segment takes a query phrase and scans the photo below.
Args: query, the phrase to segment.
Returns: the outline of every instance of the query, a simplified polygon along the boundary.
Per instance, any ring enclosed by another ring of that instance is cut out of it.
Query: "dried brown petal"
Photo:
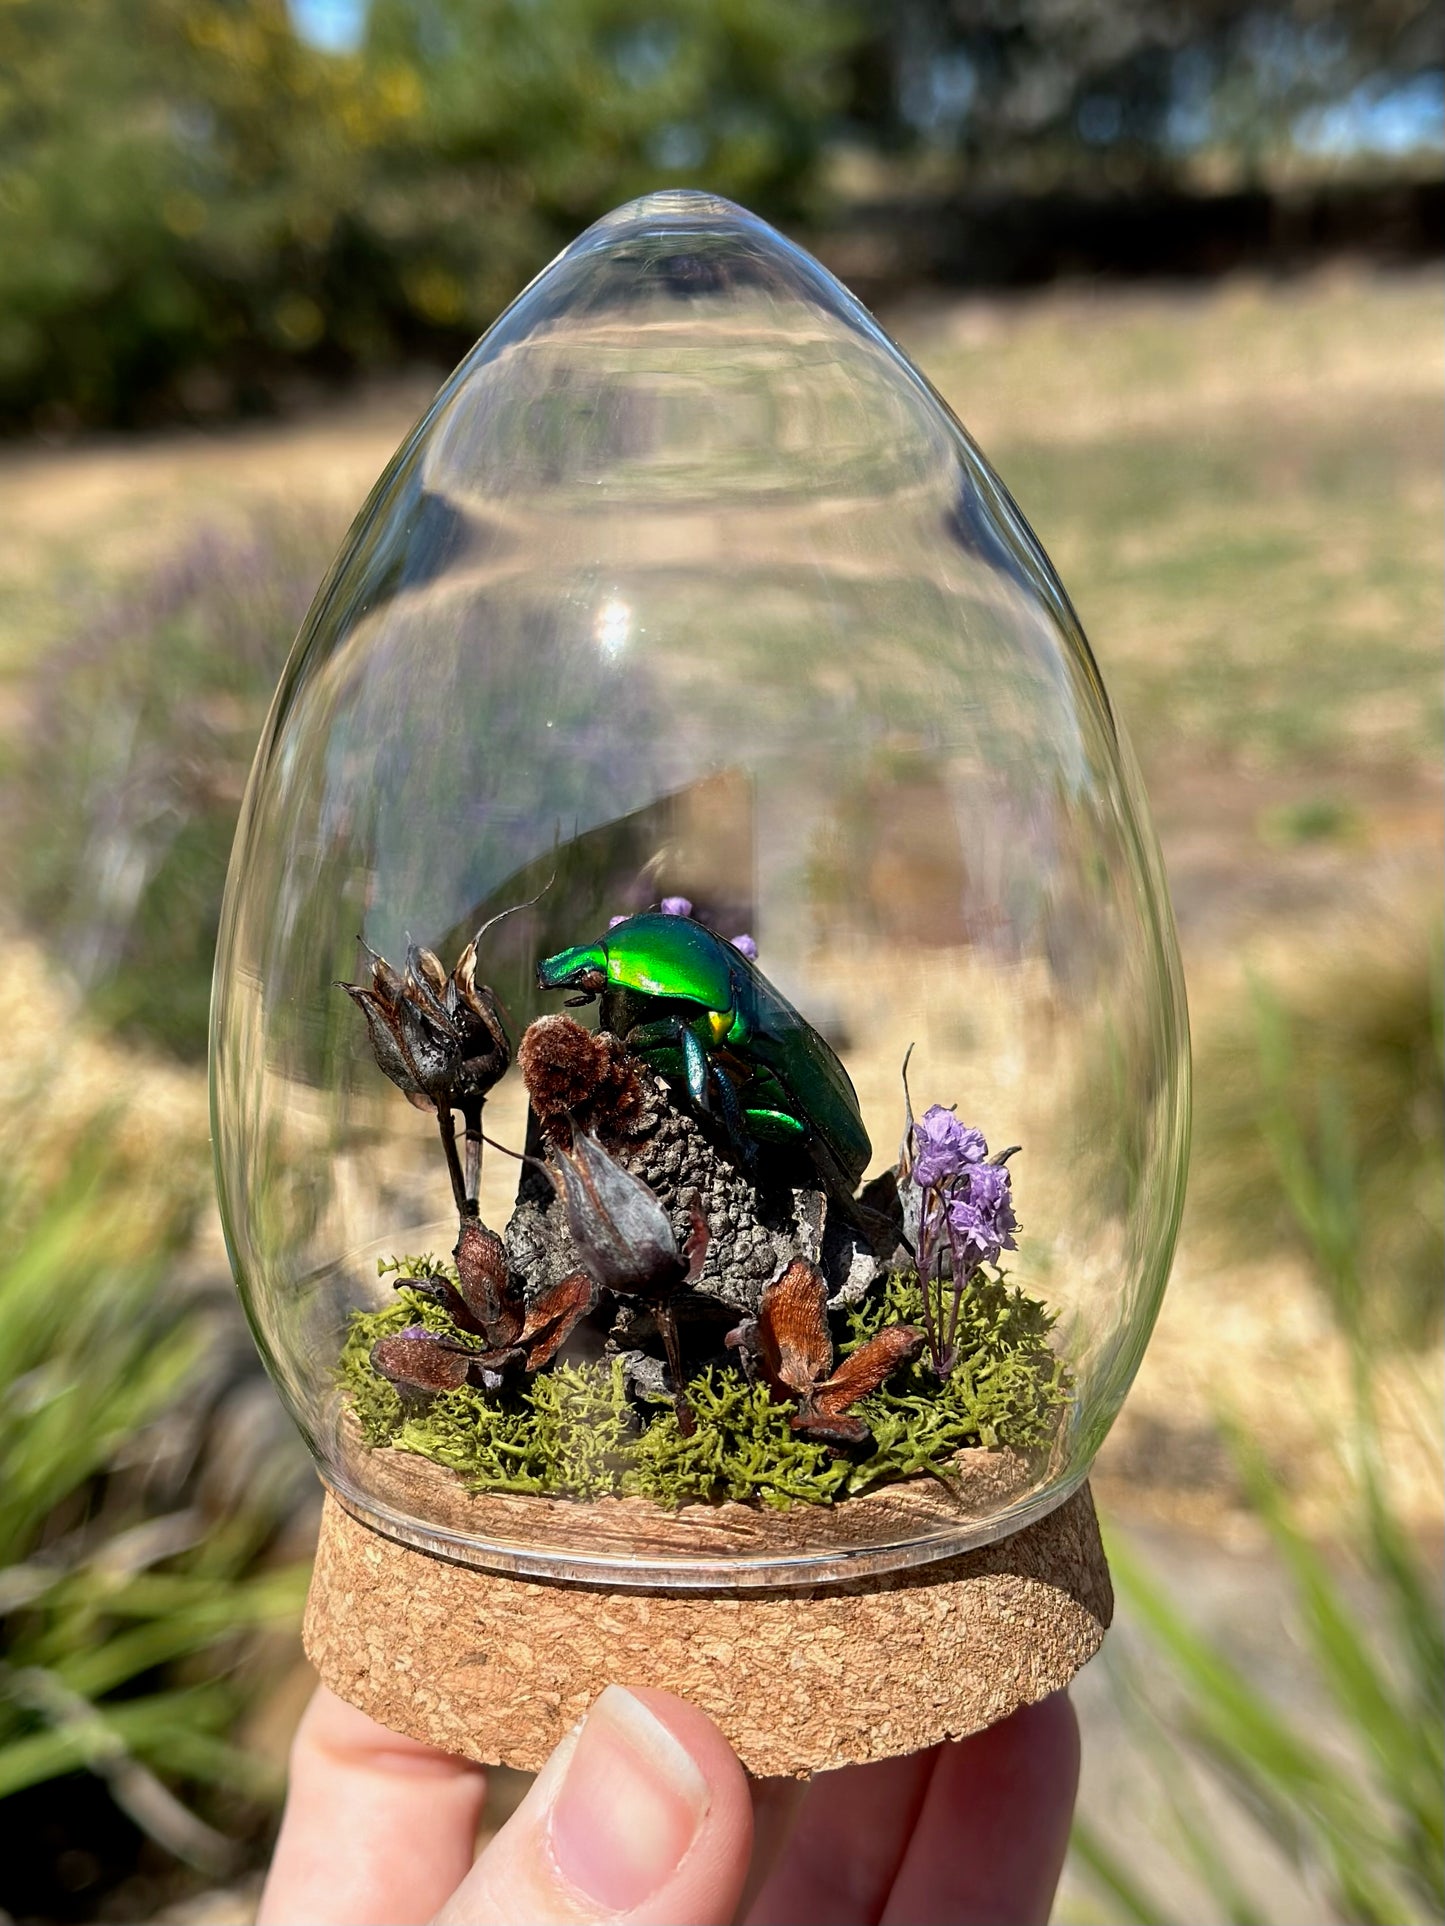
[[[498,1235],[475,1220],[464,1220],[453,1255],[457,1266],[459,1290],[469,1312],[491,1348],[505,1348],[515,1343],[523,1328],[525,1309],[521,1292],[512,1281],[505,1246]]]
[[[405,1288],[428,1299],[442,1308],[459,1330],[475,1336],[483,1335],[481,1323],[473,1315],[454,1284],[447,1277],[398,1278],[396,1289]]]
[[[576,1325],[595,1306],[597,1287],[593,1279],[579,1270],[541,1294],[529,1308],[519,1342],[525,1354],[526,1370],[535,1372],[551,1361]]]
[[[423,1091],[405,1051],[393,1004],[379,991],[352,984],[340,984],[364,1015],[374,1057],[383,1072],[417,1108],[432,1108],[430,1100]],[[381,970],[378,966],[375,979],[380,982]]]
[[[925,1333],[909,1325],[887,1326],[833,1370],[833,1346],[827,1318],[826,1286],[818,1269],[799,1257],[763,1292],[756,1327],[757,1356],[764,1376],[776,1397],[798,1399],[800,1407],[790,1424],[800,1434],[841,1446],[863,1444],[871,1437],[862,1417],[848,1414],[848,1408],[880,1385],[894,1369],[920,1352]],[[744,1326],[727,1340],[745,1342]]]
[[[413,983],[425,983],[437,998],[441,998],[445,991],[447,980],[446,972],[438,957],[428,949],[412,944],[407,951],[407,974]]]
[[[919,1354],[925,1342],[925,1334],[920,1328],[908,1325],[886,1326],[841,1362],[831,1376],[816,1385],[812,1399],[819,1411],[830,1413],[841,1412],[878,1388],[893,1371]]]
[[[775,1393],[800,1398],[807,1397],[815,1383],[829,1373],[833,1359],[833,1345],[827,1322],[825,1281],[815,1267],[801,1257],[792,1261],[778,1279],[763,1290],[758,1316],[758,1354],[763,1373]]]
[[[455,1390],[466,1383],[471,1361],[471,1354],[419,1326],[410,1326],[402,1331],[382,1337],[372,1346],[371,1361],[378,1373],[403,1390],[434,1394]]]
[[[872,1434],[863,1418],[856,1415],[850,1416],[821,1409],[811,1401],[806,1401],[792,1420],[790,1428],[795,1432],[821,1442],[842,1446],[852,1446],[868,1442]]]

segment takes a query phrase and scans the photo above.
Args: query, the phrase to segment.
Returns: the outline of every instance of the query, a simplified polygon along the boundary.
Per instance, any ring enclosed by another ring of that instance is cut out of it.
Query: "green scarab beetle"
[[[540,962],[537,981],[542,989],[576,991],[575,1003],[601,998],[601,1024],[666,1076],[682,1079],[694,1104],[703,1112],[717,1110],[738,1142],[791,1145],[808,1153],[828,1188],[852,1192],[872,1154],[851,1079],[831,1047],[741,951],[692,917],[650,912],[624,919],[597,942],[564,950]]]

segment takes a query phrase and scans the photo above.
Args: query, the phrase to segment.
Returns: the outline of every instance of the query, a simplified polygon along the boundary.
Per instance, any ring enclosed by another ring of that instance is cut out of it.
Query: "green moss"
[[[789,1420],[795,1406],[775,1403],[763,1384],[748,1384],[740,1374],[708,1370],[692,1381],[687,1391],[697,1424],[692,1436],[684,1436],[671,1409],[653,1420],[639,1438],[623,1489],[672,1507],[687,1501],[756,1500],[778,1509],[797,1503],[827,1503],[846,1490],[850,1465],[823,1445],[803,1439],[791,1430]]]
[[[339,1372],[367,1444],[408,1450],[453,1470],[472,1489],[590,1498],[636,1494],[665,1506],[733,1500],[783,1508],[798,1503],[829,1504],[899,1478],[930,1471],[943,1475],[953,1454],[970,1445],[1032,1447],[1048,1440],[1067,1397],[1067,1375],[1046,1341],[1053,1320],[1041,1303],[1002,1281],[978,1279],[963,1300],[957,1369],[941,1387],[924,1360],[905,1368],[857,1407],[874,1433],[872,1449],[845,1455],[791,1431],[792,1405],[775,1403],[761,1384],[751,1385],[737,1372],[708,1368],[687,1386],[697,1426],[685,1437],[670,1407],[649,1416],[627,1396],[621,1361],[559,1365],[499,1395],[468,1387],[422,1401],[405,1398],[371,1368],[369,1352],[378,1337],[418,1322],[444,1333],[451,1328],[443,1310],[402,1285],[395,1303],[380,1312],[353,1316]],[[845,1354],[887,1322],[920,1321],[922,1305],[916,1277],[892,1277],[876,1300],[849,1315]],[[444,1273],[444,1267],[427,1258],[385,1266],[405,1278]]]
[[[1002,1279],[977,1275],[963,1297],[957,1336],[958,1359],[952,1374],[941,1386],[925,1356],[895,1373],[882,1388],[858,1405],[874,1436],[874,1450],[854,1467],[846,1490],[851,1494],[890,1479],[937,1469],[960,1449],[979,1446],[1027,1449],[1044,1444],[1053,1433],[1069,1392],[1065,1367],[1046,1342],[1055,1319],[1043,1304]],[[849,1338],[839,1348],[845,1355],[887,1323],[922,1323],[922,1292],[915,1274],[894,1274],[880,1297],[851,1313]]]

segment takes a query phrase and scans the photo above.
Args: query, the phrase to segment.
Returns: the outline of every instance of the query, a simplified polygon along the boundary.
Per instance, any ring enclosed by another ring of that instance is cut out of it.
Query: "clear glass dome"
[[[1136,1370],[1164,1288],[1180,1212],[1187,1137],[1187,1031],[1177,950],[1151,823],[1132,760],[1069,599],[1016,506],[942,401],[853,298],[811,258],[736,206],[675,192],[632,203],[590,229],[534,281],[457,370],[375,487],[302,629],[259,746],[231,864],[212,1011],[214,1139],[225,1231],[258,1345],[332,1492],[384,1532],[480,1565],[638,1585],[790,1583],[912,1564],[1002,1536],[1058,1503],[1083,1479]]]

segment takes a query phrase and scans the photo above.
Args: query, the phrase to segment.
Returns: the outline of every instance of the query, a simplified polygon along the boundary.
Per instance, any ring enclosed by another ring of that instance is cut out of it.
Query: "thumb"
[[[436,1917],[435,1926],[558,1926],[562,1922],[627,1921],[639,1926],[724,1926],[733,1916],[747,1875],[752,1840],[752,1803],[743,1769],[717,1727],[699,1710],[663,1691],[609,1686],[556,1749],[522,1803]]]

